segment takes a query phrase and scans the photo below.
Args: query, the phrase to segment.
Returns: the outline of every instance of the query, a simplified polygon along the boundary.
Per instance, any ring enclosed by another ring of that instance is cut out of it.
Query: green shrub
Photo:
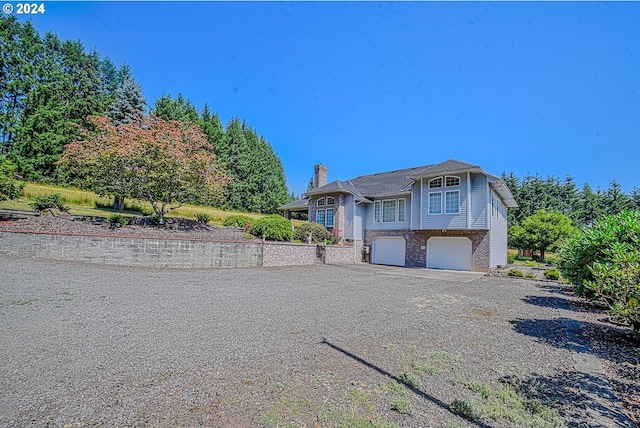
[[[544,273],[545,278],[551,280],[559,280],[560,278],[560,272],[556,269],[548,269],[550,270],[545,270]]]
[[[15,180],[16,165],[10,161],[0,157],[0,202],[9,199],[16,199],[21,195],[26,183]]]
[[[569,239],[561,248],[558,254],[562,258],[561,272],[575,287],[575,293],[591,300],[601,300],[608,306],[610,315],[617,321],[631,324],[635,330],[640,330],[640,212],[625,211],[614,216],[608,216],[595,222],[592,228],[586,229],[579,234]]]
[[[526,278],[535,279],[536,277],[536,275],[534,273],[530,272],[526,274],[525,275]]]
[[[107,221],[111,224],[119,224],[123,226],[128,224],[128,221],[123,215],[115,213],[117,214],[112,214],[107,217]]]
[[[245,228],[252,220],[250,217],[242,215],[234,215],[227,217],[224,221],[223,225],[228,227],[232,227]]]
[[[517,254],[509,253],[507,255],[507,264],[514,264],[515,260],[516,260]]]
[[[248,231],[251,234],[258,237],[264,236],[266,240],[277,241],[290,241],[293,237],[293,229],[291,221],[279,215],[271,215],[257,220],[251,225]]]
[[[196,217],[196,220],[198,223],[205,224],[209,223],[210,219],[210,215],[206,213],[197,213],[195,217]]]
[[[530,267],[534,267],[538,266],[538,263],[534,261],[530,260],[523,262],[524,267],[525,266]]]
[[[54,208],[64,212],[68,212],[69,211],[68,207],[64,206],[61,193],[57,193],[55,194],[46,194],[41,196],[35,197],[34,202],[29,205],[35,210],[40,211]]]
[[[308,222],[309,223],[304,223],[299,226],[295,228],[294,235],[295,239],[306,242],[308,232],[311,233],[312,241],[319,242],[323,242],[329,238],[329,232],[324,225],[318,223]]]
[[[561,258],[558,256],[553,254],[549,254],[547,255],[546,256],[546,262],[556,267],[559,267],[561,262]]]
[[[524,277],[524,275],[522,271],[516,269],[512,269],[508,271],[508,276],[520,277]]]

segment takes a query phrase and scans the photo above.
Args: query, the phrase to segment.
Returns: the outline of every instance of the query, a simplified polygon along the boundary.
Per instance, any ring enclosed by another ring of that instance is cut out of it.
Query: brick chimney
[[[314,189],[323,186],[327,184],[328,168],[321,163],[314,166],[313,187]]]

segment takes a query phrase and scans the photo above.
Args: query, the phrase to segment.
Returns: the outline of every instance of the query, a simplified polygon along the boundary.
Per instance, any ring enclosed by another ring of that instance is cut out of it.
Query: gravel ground
[[[601,380],[574,370],[575,359],[567,344],[565,321],[590,314],[558,303],[568,300],[562,288],[548,283],[489,276],[467,283],[449,282],[402,276],[382,275],[371,265],[222,270],[155,270],[135,268],[116,268],[30,260],[0,258],[0,427],[157,426],[161,427],[356,426],[355,420],[406,427],[518,426],[518,421],[483,417],[474,422],[451,413],[448,407],[458,399],[481,404],[483,398],[469,387],[475,383],[494,386],[512,384],[529,398],[555,408],[567,426],[632,426],[602,404],[613,399],[595,388]],[[405,373],[420,381],[408,389],[397,382]],[[398,390],[412,411],[398,412]]]

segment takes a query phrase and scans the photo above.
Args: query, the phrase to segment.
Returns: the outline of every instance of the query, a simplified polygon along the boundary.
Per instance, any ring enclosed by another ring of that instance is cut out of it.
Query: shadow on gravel
[[[602,388],[603,380],[600,376],[592,375],[576,371],[563,371],[551,376],[545,376],[535,375],[525,380],[521,380],[514,376],[503,377],[500,381],[513,387],[526,397],[546,404],[556,409],[563,419],[567,421],[569,427],[583,427],[587,420],[595,422],[597,426],[612,426],[611,422],[617,422],[614,426],[634,428],[634,424],[622,408],[610,404],[619,401],[609,388]]]
[[[550,296],[525,296],[522,300],[526,303],[542,307],[556,308],[560,305],[569,305],[571,300]]]
[[[517,319],[510,321],[516,332],[533,337],[539,342],[547,344],[559,348],[565,348],[567,344],[564,327],[561,319],[555,319],[551,320],[547,319]]]
[[[405,381],[389,372],[340,347],[330,342],[324,337],[321,343],[328,346],[367,367],[405,386],[409,390],[418,396],[427,400],[450,412],[451,412],[449,405],[442,401],[411,385]],[[486,428],[490,428],[490,426],[477,421],[467,419],[469,422],[474,424],[479,427]]]

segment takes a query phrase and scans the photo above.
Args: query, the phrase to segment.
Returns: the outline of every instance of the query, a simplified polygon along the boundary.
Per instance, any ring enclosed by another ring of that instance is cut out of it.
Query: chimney
[[[314,166],[313,187],[314,189],[323,186],[327,184],[328,168],[321,163]]]

